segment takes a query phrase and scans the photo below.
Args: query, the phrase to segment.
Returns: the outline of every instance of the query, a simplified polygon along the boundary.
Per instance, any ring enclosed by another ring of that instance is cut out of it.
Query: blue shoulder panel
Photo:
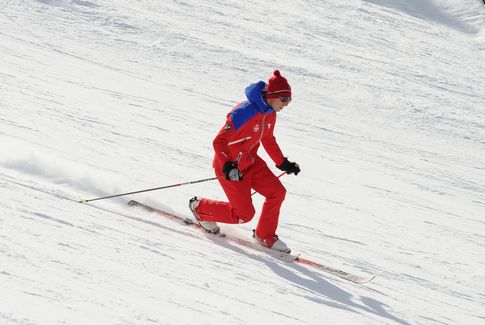
[[[244,102],[238,107],[231,112],[230,117],[233,123],[236,131],[245,123],[258,113],[268,114],[274,112],[274,111],[266,102],[263,97],[263,89],[266,85],[266,82],[260,81],[255,83],[251,84],[245,89],[245,93],[248,101]]]
[[[230,117],[234,125],[235,130],[237,130],[245,123],[257,114],[259,113],[259,111],[256,105],[248,101],[247,101],[243,103],[233,111],[230,115]]]

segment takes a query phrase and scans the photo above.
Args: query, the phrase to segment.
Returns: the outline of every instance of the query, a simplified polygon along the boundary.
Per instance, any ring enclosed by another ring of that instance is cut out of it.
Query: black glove
[[[296,176],[300,172],[300,168],[298,164],[294,162],[290,162],[286,157],[284,161],[284,162],[276,167],[281,170],[287,172],[285,173],[290,174],[294,173]]]
[[[241,172],[238,170],[236,162],[226,162],[223,167],[222,170],[225,175],[227,180],[234,181],[242,181],[243,178]]]

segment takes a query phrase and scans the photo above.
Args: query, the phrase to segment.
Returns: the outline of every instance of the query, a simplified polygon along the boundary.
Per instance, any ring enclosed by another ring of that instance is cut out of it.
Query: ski
[[[319,270],[349,281],[358,284],[363,284],[367,283],[371,281],[376,277],[375,275],[367,276],[361,276],[357,275],[328,266],[306,259],[298,257],[295,262],[309,266]]]
[[[220,232],[218,234],[214,234],[215,236],[224,237],[228,240],[232,241],[241,245],[255,250],[262,251],[279,260],[287,262],[292,262],[302,264],[351,282],[358,284],[364,284],[372,281],[375,277],[374,275],[368,276],[361,276],[318,263],[314,261],[300,257],[300,254],[291,254],[275,251],[255,243],[255,242],[232,236],[227,238],[224,233]],[[203,230],[202,226],[191,218],[183,217],[177,215],[169,212],[154,208],[134,200],[128,202],[129,206],[142,208],[150,212],[153,212],[168,218],[169,219]]]

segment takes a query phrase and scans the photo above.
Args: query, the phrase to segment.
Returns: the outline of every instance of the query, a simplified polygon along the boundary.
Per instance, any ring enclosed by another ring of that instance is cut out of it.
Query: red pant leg
[[[252,188],[265,197],[265,201],[262,210],[256,229],[256,235],[260,238],[264,239],[271,238],[275,235],[278,224],[280,208],[285,198],[286,190],[280,181],[279,178],[274,175],[263,160],[258,157],[254,165],[254,168],[252,180]]]

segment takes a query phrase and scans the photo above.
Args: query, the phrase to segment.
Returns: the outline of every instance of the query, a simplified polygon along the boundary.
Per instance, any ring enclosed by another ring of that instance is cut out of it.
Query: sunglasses
[[[291,102],[292,98],[288,96],[284,96],[286,97],[280,97],[281,102],[286,103]]]

